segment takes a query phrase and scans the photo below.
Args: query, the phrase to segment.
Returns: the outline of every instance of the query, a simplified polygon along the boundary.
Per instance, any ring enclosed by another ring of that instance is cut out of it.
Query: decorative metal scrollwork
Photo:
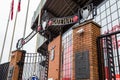
[[[32,31],[26,38],[22,38],[18,40],[16,47],[17,49],[21,49],[23,46],[24,45],[32,39],[37,33],[38,32],[42,29],[41,28],[39,25],[36,30],[37,31]]]

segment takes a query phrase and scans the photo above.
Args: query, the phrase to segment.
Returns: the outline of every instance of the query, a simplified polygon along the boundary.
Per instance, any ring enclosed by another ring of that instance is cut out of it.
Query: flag
[[[18,5],[18,12],[20,12],[21,8],[21,0],[19,0]]]
[[[13,19],[14,7],[14,0],[12,0],[11,7],[11,21]]]

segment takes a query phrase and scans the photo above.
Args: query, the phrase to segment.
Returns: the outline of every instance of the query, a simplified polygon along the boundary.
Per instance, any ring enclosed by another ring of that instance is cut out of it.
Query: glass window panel
[[[120,56],[120,34],[116,36],[119,36],[117,37],[118,45],[117,43],[118,47],[118,52]]]
[[[113,24],[111,25],[115,26],[115,25],[119,24],[118,19],[117,19],[111,23]]]
[[[106,25],[106,19],[105,17],[102,21],[102,26]]]
[[[96,22],[99,22],[100,20],[100,15],[96,16]]]
[[[111,13],[113,13],[116,9],[117,11],[117,7],[116,4],[115,4],[111,6]]]
[[[106,10],[107,16],[110,15],[110,8],[109,8]]]
[[[115,66],[118,66],[118,61],[117,57],[114,57],[114,62]]]
[[[106,34],[108,29],[107,29],[108,27],[107,25],[103,26],[104,27],[105,31],[104,31],[104,34]],[[105,50],[107,50],[105,49]],[[106,51],[106,52],[108,52]]]
[[[100,14],[100,11],[98,7],[97,12],[97,14]]]
[[[112,33],[113,31],[112,27],[110,27],[109,28],[109,33]],[[114,47],[114,46],[115,45],[111,46]],[[112,24],[110,25],[112,26]]]
[[[118,18],[118,16],[117,12],[114,12],[112,15],[112,21]]]
[[[100,8],[102,13],[105,9],[105,5],[102,5]]]
[[[119,19],[120,17],[120,9],[118,10],[119,14]]]
[[[120,0],[118,2],[117,0],[117,5],[119,9],[120,7]]]
[[[111,21],[111,17],[109,16],[111,15],[107,16],[107,22],[110,23]]]
[[[108,60],[104,60],[104,65],[107,66],[108,66]]]
[[[110,5],[114,4],[116,1],[117,0],[110,0]]]
[[[101,34],[104,34],[107,29],[107,27],[102,27],[101,32]]]
[[[114,52],[113,56],[117,56],[117,53],[115,49],[112,51]],[[114,49],[116,45],[114,44],[116,43],[113,43]]]
[[[109,1],[107,1],[106,3],[106,7],[107,9],[110,5],[109,6]]]
[[[118,57],[116,57],[116,60],[115,65],[118,66]]]
[[[117,66],[116,68],[115,66],[116,72],[114,73],[118,75],[119,73],[119,67]]]
[[[111,23],[108,24],[108,29],[111,30],[112,28]],[[106,28],[106,30],[107,30],[107,29]]]
[[[101,13],[101,19],[105,18],[106,16],[106,15],[105,11]]]
[[[120,43],[120,34],[117,34],[117,36],[118,46]],[[118,51],[120,54],[120,46],[117,47],[119,48]]]
[[[104,59],[107,59],[107,53],[104,53]]]

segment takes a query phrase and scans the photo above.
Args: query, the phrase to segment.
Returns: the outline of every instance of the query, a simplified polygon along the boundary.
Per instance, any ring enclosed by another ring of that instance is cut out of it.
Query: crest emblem
[[[55,49],[54,51],[55,46],[53,47],[52,48],[50,52],[50,60],[53,61],[55,56]]]
[[[49,18],[47,11],[45,10],[43,15],[42,16],[42,26],[43,30],[45,30],[47,26]]]
[[[88,20],[87,19],[89,16],[91,12],[91,10],[92,10],[90,5],[88,5],[82,8],[81,9],[81,15],[84,20]]]

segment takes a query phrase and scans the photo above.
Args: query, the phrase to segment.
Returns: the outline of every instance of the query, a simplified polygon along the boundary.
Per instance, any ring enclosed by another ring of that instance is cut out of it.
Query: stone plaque
[[[89,62],[89,52],[87,51],[83,51],[85,52],[80,52],[75,54],[75,72],[76,80],[83,79],[89,79],[90,77],[90,70],[89,65],[90,67]]]

